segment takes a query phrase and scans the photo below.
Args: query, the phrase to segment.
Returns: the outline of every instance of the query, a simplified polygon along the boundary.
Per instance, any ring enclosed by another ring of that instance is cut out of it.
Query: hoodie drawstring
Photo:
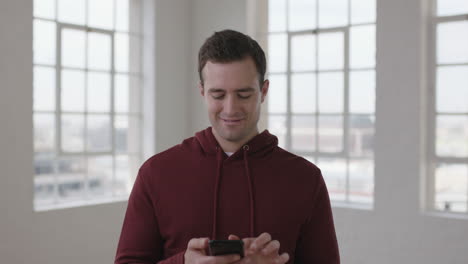
[[[213,216],[213,220],[212,239],[216,239],[217,227],[217,217],[218,197],[219,187],[222,170],[222,152],[221,148],[217,147],[217,172],[215,182],[214,199],[214,203],[213,207],[214,211]]]
[[[222,150],[220,147],[217,147],[217,172],[215,182],[214,198],[213,213],[213,220],[212,239],[216,239],[217,231],[217,213],[219,193],[219,187],[221,179],[222,169],[222,163],[223,159]],[[243,146],[244,161],[245,171],[247,178],[250,206],[250,237],[254,237],[254,225],[255,221],[254,202],[254,196],[252,184],[252,180],[249,169],[248,162],[248,152],[249,148],[248,144]]]
[[[244,152],[244,162],[246,175],[247,177],[249,194],[250,208],[250,237],[254,237],[254,225],[255,221],[254,208],[254,197],[251,177],[248,164],[248,152],[249,148],[248,144],[243,146]]]

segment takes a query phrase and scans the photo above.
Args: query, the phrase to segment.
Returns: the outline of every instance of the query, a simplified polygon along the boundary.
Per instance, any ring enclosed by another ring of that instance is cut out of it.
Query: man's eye
[[[212,96],[214,99],[218,99],[218,100],[223,98],[224,96],[224,94],[214,93],[216,94],[212,94]]]
[[[237,95],[239,96],[238,97],[242,99],[248,99],[251,95],[251,93],[241,93]]]

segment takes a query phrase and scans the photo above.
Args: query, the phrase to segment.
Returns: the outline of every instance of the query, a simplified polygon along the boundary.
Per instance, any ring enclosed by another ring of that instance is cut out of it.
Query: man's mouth
[[[243,119],[227,119],[221,118],[221,120],[227,124],[236,124],[240,123]]]

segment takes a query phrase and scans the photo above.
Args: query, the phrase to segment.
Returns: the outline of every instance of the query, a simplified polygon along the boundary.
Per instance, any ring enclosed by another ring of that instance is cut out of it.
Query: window
[[[376,53],[375,34],[376,0],[268,0],[268,53],[270,88],[268,102],[268,126],[270,131],[278,136],[280,146],[306,158],[315,163],[321,168],[332,201],[347,203],[372,205],[374,188],[374,165],[373,152],[375,113],[375,57]]]
[[[436,5],[432,31],[433,41],[433,48],[431,52],[432,63],[430,76],[434,94],[430,119],[430,130],[429,144],[431,151],[429,173],[430,177],[428,194],[429,209],[433,210],[460,213],[468,213],[468,83],[468,2],[463,0],[434,1]]]
[[[141,135],[142,121],[140,100],[142,79],[140,66],[142,37],[140,31],[140,0],[34,0],[33,39],[34,67],[34,103],[33,107],[34,137],[34,203],[36,209],[62,207],[127,198],[133,182],[132,172],[136,171],[142,159]]]

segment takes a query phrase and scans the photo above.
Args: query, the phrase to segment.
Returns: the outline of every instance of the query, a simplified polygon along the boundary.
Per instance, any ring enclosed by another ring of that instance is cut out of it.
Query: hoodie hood
[[[263,132],[258,134],[246,143],[230,157],[235,158],[242,158],[241,154],[246,145],[248,149],[249,156],[254,157],[261,157],[266,155],[272,151],[278,144],[278,140],[276,136],[270,134],[268,130],[264,130]],[[204,154],[207,155],[216,155],[221,147],[214,136],[212,132],[212,127],[208,127],[207,129],[197,132],[195,136],[201,147]]]

